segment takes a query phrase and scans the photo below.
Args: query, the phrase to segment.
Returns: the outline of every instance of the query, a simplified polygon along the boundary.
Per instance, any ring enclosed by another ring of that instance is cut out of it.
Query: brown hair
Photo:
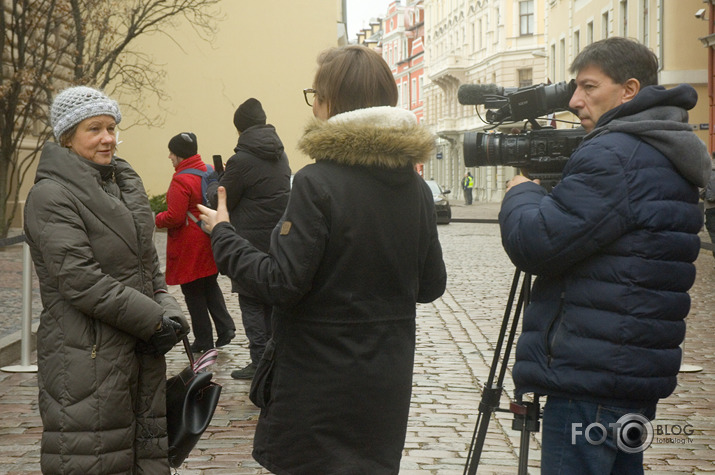
[[[69,144],[74,137],[78,129],[79,123],[77,123],[62,133],[61,137],[59,138],[59,142],[60,146],[65,147],[69,147]]]
[[[589,44],[576,57],[570,67],[570,73],[576,74],[587,67],[592,65],[599,68],[617,84],[624,84],[631,78],[637,79],[640,83],[641,88],[658,84],[658,58],[648,47],[633,39],[621,37],[612,37]]]
[[[329,116],[358,109],[381,106],[395,106],[399,97],[395,80],[389,67],[382,57],[374,51],[364,46],[356,45],[350,45],[341,47],[332,48],[321,53],[318,59],[318,70],[315,76],[313,87],[316,91],[317,100],[321,102],[327,101],[329,106]]]

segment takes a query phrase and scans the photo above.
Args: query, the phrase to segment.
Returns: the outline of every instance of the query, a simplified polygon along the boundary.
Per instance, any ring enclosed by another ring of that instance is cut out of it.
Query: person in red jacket
[[[198,151],[196,134],[185,132],[173,137],[169,142],[169,156],[175,171],[167,193],[167,211],[157,214],[155,221],[156,228],[168,228],[166,260],[166,282],[170,285],[180,285],[191,318],[194,341],[191,345],[191,350],[196,353],[201,353],[214,347],[211,319],[213,319],[217,334],[216,347],[226,346],[235,337],[235,324],[226,307],[224,297],[217,281],[218,272],[211,250],[210,237],[190,218],[189,214],[198,217],[197,204],[202,203],[201,176],[185,171],[193,169],[203,172],[207,169]]]

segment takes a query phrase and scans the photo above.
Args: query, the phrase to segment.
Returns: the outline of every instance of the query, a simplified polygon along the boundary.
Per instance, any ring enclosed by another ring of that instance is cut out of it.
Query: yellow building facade
[[[224,162],[232,155],[238,136],[233,123],[233,115],[238,105],[251,96],[262,102],[269,123],[274,125],[284,144],[294,172],[309,162],[308,158],[297,150],[296,145],[312,112],[304,100],[302,89],[311,87],[319,52],[340,43],[342,2],[334,0],[268,0],[261,2],[224,0],[220,5],[222,17],[217,23],[214,42],[209,43],[199,38],[187,21],[183,20],[173,30],[141,39],[138,49],[152,57],[167,73],[163,89],[168,98],[161,110],[156,104],[144,104],[147,116],[163,115],[164,123],[151,127],[133,125],[137,119],[128,108],[120,126],[118,155],[128,160],[140,175],[150,196],[166,192],[174,170],[168,157],[168,140],[179,132],[190,131],[197,135],[199,152],[206,163],[212,163],[212,154],[222,155]],[[121,98],[122,102],[132,99]]]
[[[699,98],[698,103],[690,113],[689,121],[699,137],[707,143],[708,139],[709,106],[708,89],[708,64],[707,51],[698,38],[708,34],[708,23],[694,15],[703,5],[703,0],[548,0],[546,22],[548,75],[558,81],[571,79],[568,68],[579,51],[589,43],[612,36],[623,36],[636,39],[645,44],[657,55],[659,62],[659,83],[667,88],[687,82],[697,90]]]

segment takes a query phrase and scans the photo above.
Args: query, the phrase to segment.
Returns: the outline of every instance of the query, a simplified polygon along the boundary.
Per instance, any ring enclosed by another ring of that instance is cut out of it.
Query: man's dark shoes
[[[216,348],[225,346],[229,344],[235,336],[235,331],[232,330],[223,335],[220,335],[217,339],[215,343]]]
[[[238,370],[234,370],[231,374],[232,379],[252,379],[256,372],[256,366],[253,362],[244,367],[245,368]]]
[[[202,345],[195,341],[190,345],[190,349],[192,353],[197,354],[201,354],[213,348],[214,347],[209,344],[210,345]]]

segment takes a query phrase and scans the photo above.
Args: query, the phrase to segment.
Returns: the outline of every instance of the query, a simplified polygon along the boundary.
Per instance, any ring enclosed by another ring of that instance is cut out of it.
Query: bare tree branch
[[[175,41],[170,32],[182,19],[188,21],[200,39],[213,42],[216,23],[222,18],[218,6],[221,0],[0,0],[0,44],[2,48],[2,61],[0,69],[0,237],[6,237],[18,209],[19,191],[38,157],[43,145],[52,135],[49,120],[49,105],[54,93],[71,84],[82,84],[104,89],[111,86],[116,100],[129,96],[137,100],[121,106],[135,111],[139,117],[138,124],[162,124],[163,116],[148,117],[143,109],[134,104],[144,104],[152,97],[160,105],[168,99],[162,87],[167,72],[149,56],[132,48],[137,38],[154,33],[166,34]]]

